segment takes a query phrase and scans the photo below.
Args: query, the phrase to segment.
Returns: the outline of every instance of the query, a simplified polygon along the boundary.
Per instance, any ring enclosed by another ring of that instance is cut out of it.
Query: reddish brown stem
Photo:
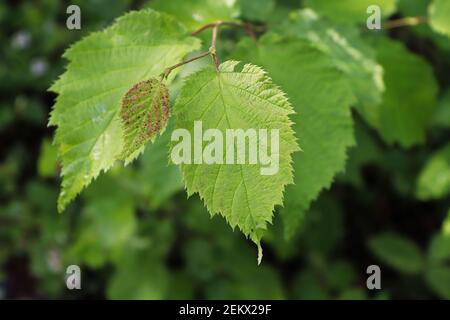
[[[253,31],[253,26],[247,23],[231,22],[223,21],[218,21],[216,22],[207,24],[203,26],[191,33],[192,36],[195,36],[204,31],[208,29],[214,28],[217,26],[223,26],[221,25],[242,28],[245,30],[250,29]]]
[[[192,62],[200,59],[210,54],[210,51],[206,51],[190,59],[186,60],[167,68],[161,75],[162,80],[163,79],[166,79],[173,70],[179,67]]]
[[[217,71],[219,71],[219,63],[217,54],[216,49],[217,43],[217,39],[219,28],[221,24],[219,21],[214,27],[212,33],[212,37],[211,46],[209,50],[210,54],[211,53],[216,70]]]

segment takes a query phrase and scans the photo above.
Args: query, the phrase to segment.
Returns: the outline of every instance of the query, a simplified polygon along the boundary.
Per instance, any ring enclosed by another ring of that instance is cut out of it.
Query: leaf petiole
[[[160,75],[161,79],[167,79],[167,78],[172,71],[177,68],[184,65],[200,59],[206,56],[211,54],[211,51],[209,50],[207,51],[202,53],[190,59],[186,60],[167,68],[164,72]]]

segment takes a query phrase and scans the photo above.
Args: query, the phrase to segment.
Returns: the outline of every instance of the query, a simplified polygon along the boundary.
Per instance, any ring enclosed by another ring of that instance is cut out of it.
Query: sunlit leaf
[[[285,186],[293,182],[292,162],[292,153],[299,150],[289,117],[294,112],[283,92],[274,85],[261,68],[248,64],[242,65],[235,61],[229,61],[222,64],[218,72],[212,67],[208,67],[188,77],[179,95],[174,109],[175,129],[186,129],[194,139],[194,146],[200,142],[198,137],[194,137],[194,121],[201,120],[203,131],[213,128],[219,130],[224,138],[228,129],[257,130],[268,129],[267,138],[271,137],[271,129],[279,130],[279,155],[279,169],[271,175],[263,175],[264,165],[260,162],[251,165],[248,161],[243,164],[226,164],[225,157],[230,148],[220,156],[220,164],[194,164],[193,157],[189,154],[192,164],[182,164],[181,166],[188,193],[199,193],[211,214],[222,214],[232,227],[238,227],[245,235],[250,237],[258,246],[267,224],[271,222],[275,205],[281,205]],[[236,148],[236,140],[232,140],[233,148]],[[273,146],[270,142],[262,142],[268,145]]]
[[[198,48],[200,42],[188,36],[184,27],[168,16],[157,13],[151,10],[132,12],[121,17],[109,28],[101,32],[94,33],[73,45],[64,55],[70,61],[67,70],[50,89],[59,95],[51,115],[50,124],[57,126],[55,140],[62,163],[62,188],[57,207],[61,212],[76,195],[103,171],[107,171],[112,165],[123,149],[122,127],[119,115],[122,98],[129,88],[137,83],[159,75],[168,67],[180,61],[186,53]]]

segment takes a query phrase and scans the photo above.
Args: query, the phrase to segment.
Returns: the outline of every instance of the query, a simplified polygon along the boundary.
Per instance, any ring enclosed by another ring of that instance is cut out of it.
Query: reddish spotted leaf
[[[124,146],[120,158],[128,162],[132,161],[143,149],[146,142],[150,140],[154,140],[156,136],[164,131],[167,125],[169,116],[169,95],[167,87],[160,81],[156,79],[149,80],[140,82],[133,86],[123,97],[120,115],[123,124]]]

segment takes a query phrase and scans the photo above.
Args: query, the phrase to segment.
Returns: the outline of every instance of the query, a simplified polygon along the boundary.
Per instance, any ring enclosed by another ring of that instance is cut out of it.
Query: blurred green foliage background
[[[406,150],[396,145],[388,145],[355,113],[357,146],[350,151],[346,172],[338,177],[330,190],[324,192],[305,216],[292,239],[284,239],[282,220],[278,216],[263,243],[265,254],[262,265],[256,265],[256,249],[239,231],[233,232],[223,219],[210,216],[197,196],[187,199],[178,169],[167,166],[154,150],[165,147],[169,138],[166,134],[147,150],[135,165],[124,168],[118,166],[95,181],[67,211],[59,216],[56,212],[56,200],[59,189],[59,167],[51,141],[54,129],[47,127],[47,118],[55,97],[46,90],[63,70],[66,62],[60,56],[70,44],[92,31],[100,30],[128,10],[150,6],[175,15],[191,29],[197,27],[196,14],[212,22],[230,15],[270,27],[284,20],[290,12],[305,4],[323,6],[323,1],[257,0],[241,0],[227,12],[217,4],[222,1],[163,1],[101,0],[55,1],[50,0],[18,1],[0,1],[0,298],[133,299],[410,299],[450,298],[450,90],[450,38],[436,35],[426,25],[394,29],[388,35],[405,44],[409,50],[425,58],[432,68],[439,85],[432,121],[428,127],[426,144]],[[426,9],[425,1],[399,0],[393,18],[422,15]],[[82,291],[68,291],[65,286],[65,268],[73,263],[82,267]],[[82,14],[82,29],[70,31],[66,27],[66,7],[71,4],[80,5]],[[369,291],[366,287],[366,267],[378,264],[382,271],[382,290]],[[232,55],[237,31],[227,30],[221,34],[221,56]],[[410,78],[420,86],[427,85],[421,78]],[[363,23],[357,30],[363,34],[368,32]],[[353,12],[346,16],[339,19],[353,19]]]

